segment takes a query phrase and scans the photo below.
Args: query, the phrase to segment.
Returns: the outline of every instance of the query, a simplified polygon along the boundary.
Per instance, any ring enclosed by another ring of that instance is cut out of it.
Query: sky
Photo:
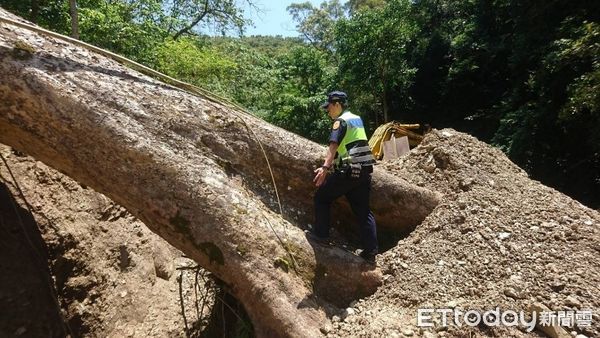
[[[252,10],[246,14],[254,23],[255,27],[248,27],[244,35],[248,36],[253,35],[281,35],[287,37],[295,37],[299,35],[295,28],[295,24],[292,19],[291,15],[287,12],[286,7],[293,3],[300,3],[307,0],[298,0],[294,1],[290,0],[254,0],[258,8],[262,10],[262,13],[257,13],[256,11]],[[318,7],[323,0],[309,0],[313,5]]]

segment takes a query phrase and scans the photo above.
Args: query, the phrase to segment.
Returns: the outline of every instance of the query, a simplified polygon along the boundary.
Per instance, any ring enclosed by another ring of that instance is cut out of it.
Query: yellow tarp
[[[420,124],[403,124],[393,121],[382,125],[377,128],[369,140],[369,145],[376,159],[380,160],[383,156],[383,142],[389,140],[393,134],[397,138],[404,136],[408,137],[409,144],[412,148],[416,146],[423,140],[423,136],[413,130],[420,129]]]

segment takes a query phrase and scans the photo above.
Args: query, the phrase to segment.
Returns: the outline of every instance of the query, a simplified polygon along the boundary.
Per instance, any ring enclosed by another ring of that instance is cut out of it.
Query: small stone
[[[333,330],[333,329],[332,325],[328,323],[324,326],[320,328],[320,330],[323,334],[327,334]]]
[[[577,336],[577,332],[575,331],[571,331],[570,334],[572,337],[576,337]]]
[[[471,186],[473,185],[474,181],[472,178],[468,178],[461,180],[459,183],[459,188],[460,188],[464,191],[466,191],[470,190]],[[464,204],[458,205],[462,208],[463,210],[466,205]]]
[[[568,224],[573,222],[573,219],[567,216],[562,216],[559,222],[562,224]]]
[[[403,335],[407,337],[410,337],[414,335],[414,331],[410,329],[403,329],[402,332]]]
[[[589,226],[593,225],[593,221],[589,220],[585,220],[587,221],[584,221],[584,224],[588,226]]]
[[[557,280],[550,284],[550,287],[553,291],[558,292],[562,291],[566,286],[565,283],[562,282]]]
[[[589,338],[587,336],[582,334],[578,334],[575,338]]]
[[[161,242],[156,241],[153,245],[153,250],[152,255],[154,266],[156,276],[165,280],[169,280],[175,271],[174,262],[171,256],[169,248]]]
[[[121,291],[123,292],[119,292],[121,293],[119,294],[121,298],[123,298],[127,296],[127,291]]]
[[[498,232],[498,237],[501,241],[502,240],[509,238],[511,235],[511,233],[507,232],[501,232],[499,234]]]
[[[581,307],[582,306],[580,301],[576,298],[572,296],[568,296],[565,300],[565,304],[569,306],[571,306],[580,309]]]
[[[541,225],[541,227],[548,228],[552,228],[556,226],[556,223],[550,222],[543,222],[539,225]]]
[[[456,308],[458,306],[458,302],[454,300],[450,301],[446,304],[449,308]]]
[[[436,335],[433,333],[428,331],[424,331],[422,335],[423,338],[436,338]]]
[[[22,327],[24,326],[20,327],[15,331],[15,335],[18,336],[22,335],[27,331],[26,327]]]
[[[355,309],[350,307],[345,310],[345,316],[350,316],[355,314]]]
[[[333,316],[332,317],[332,322],[338,322],[340,321],[340,317],[336,315],[335,315]]]
[[[515,299],[519,299],[520,298],[517,293],[513,288],[509,288],[504,290],[504,295],[511,298]]]

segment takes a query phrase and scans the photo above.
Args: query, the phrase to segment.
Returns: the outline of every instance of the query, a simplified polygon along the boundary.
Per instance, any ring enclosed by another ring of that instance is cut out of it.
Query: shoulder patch
[[[333,125],[332,129],[335,130],[339,129],[340,125],[340,121],[338,120],[336,120]]]

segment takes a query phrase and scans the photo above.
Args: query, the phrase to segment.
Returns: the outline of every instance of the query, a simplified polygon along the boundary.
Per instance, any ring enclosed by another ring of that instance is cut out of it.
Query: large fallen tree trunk
[[[223,280],[248,311],[258,335],[316,337],[328,314],[352,300],[372,293],[382,281],[380,272],[344,250],[310,244],[299,226],[308,223],[312,216],[312,169],[322,161],[323,147],[229,107],[163,84],[80,47],[3,23],[0,27],[0,141],[29,154],[113,199],[139,218],[151,229]],[[375,170],[372,205],[379,226],[400,230],[412,227],[422,221],[438,202],[437,195]],[[285,210],[285,219],[273,211],[274,200],[267,166],[256,138],[261,140],[271,163]],[[7,12],[0,10],[0,16],[11,17]]]

